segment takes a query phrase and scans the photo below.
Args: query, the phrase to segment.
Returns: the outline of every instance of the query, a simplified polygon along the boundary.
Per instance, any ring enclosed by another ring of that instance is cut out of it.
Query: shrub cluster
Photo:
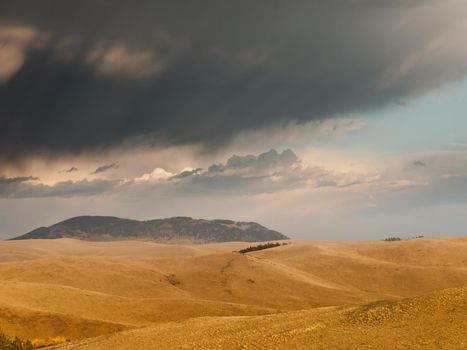
[[[0,333],[0,349],[3,350],[33,350],[34,348],[32,344],[29,340],[24,341],[17,337],[13,339],[8,338],[6,335],[1,332]]]
[[[254,251],[262,250],[276,247],[281,245],[281,243],[274,243],[268,242],[268,243],[256,245],[257,246],[251,246],[247,248],[239,250],[238,252],[242,254]],[[286,245],[288,243],[283,243],[282,245]]]
[[[385,238],[384,241],[399,241],[403,240],[399,237],[387,237],[389,238]]]
[[[166,276],[167,281],[171,284],[175,286],[180,284],[180,281],[176,278],[177,277],[173,274]]]
[[[421,239],[425,237],[423,235],[419,235],[417,236],[416,236],[408,238],[409,239]]]

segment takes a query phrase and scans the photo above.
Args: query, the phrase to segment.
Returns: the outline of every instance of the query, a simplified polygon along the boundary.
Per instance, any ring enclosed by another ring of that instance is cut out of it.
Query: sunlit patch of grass
[[[43,339],[37,338],[32,340],[31,342],[34,348],[39,348],[48,346],[55,345],[67,342],[69,340],[62,336],[57,336],[55,337],[51,337]]]

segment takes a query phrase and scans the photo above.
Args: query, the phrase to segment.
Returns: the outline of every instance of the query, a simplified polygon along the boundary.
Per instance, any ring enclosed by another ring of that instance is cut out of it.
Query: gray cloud
[[[183,171],[183,176],[173,176],[172,180],[177,179],[176,189],[186,193],[199,193],[208,192],[212,194],[236,194],[249,195],[289,190],[307,186],[316,187],[347,187],[372,181],[369,176],[361,176],[353,177],[346,174],[337,173],[315,166],[302,166],[301,162],[294,152],[288,149],[280,153],[273,149],[258,155],[248,155],[242,156],[234,155],[228,159],[226,163],[213,164],[203,173],[200,168],[189,174]]]
[[[31,181],[39,180],[39,178],[31,176],[24,176],[14,177],[10,178],[1,176],[0,179],[0,198],[4,198],[9,197],[15,193],[19,188],[23,188],[33,186],[30,182]]]
[[[92,174],[96,174],[105,172],[111,169],[118,169],[119,167],[120,166],[118,161],[112,163],[103,165],[98,167]]]
[[[0,178],[0,198],[27,198],[50,197],[65,197],[86,196],[90,196],[108,193],[116,189],[122,182],[119,180],[89,180],[85,179],[78,181],[67,181],[59,182],[53,185],[47,185],[40,183],[31,183],[30,180],[37,180],[37,178],[29,177],[24,177],[22,181],[21,178]]]
[[[212,194],[223,194],[227,193],[246,194],[252,194],[281,191],[304,186],[309,177],[310,173],[300,168],[300,163],[294,153],[289,150],[279,153],[274,149],[256,156],[252,155],[241,156],[235,155],[229,158],[225,164],[214,164],[209,167],[207,171],[194,174],[180,178],[181,181],[176,184],[176,189],[183,192],[193,193],[208,192]]]
[[[300,162],[295,154],[292,150],[288,149],[280,153],[273,149],[257,156],[251,155],[241,156],[235,155],[229,158],[226,164],[214,164],[209,167],[208,174],[225,173],[232,171],[236,173],[241,172],[252,172],[256,174],[260,172],[268,172],[276,170],[284,169],[299,165]]]
[[[33,180],[39,180],[39,178],[38,177],[28,176],[19,176],[17,177],[10,178],[4,177],[0,177],[0,186],[3,186],[15,184],[27,182]]]
[[[58,172],[60,173],[70,173],[74,172],[79,171],[79,169],[73,166],[70,168],[61,170],[61,171]]]
[[[199,174],[203,169],[201,168],[196,168],[198,169],[188,170],[182,171],[182,172],[170,178],[173,179],[182,179],[191,176]]]
[[[418,167],[425,167],[426,165],[427,164],[419,160],[416,161],[414,161],[412,165]]]
[[[5,161],[16,162],[26,155],[78,154],[87,151],[109,149],[131,141],[159,144],[203,143],[207,148],[227,142],[240,132],[269,126],[320,119],[343,113],[356,112],[405,101],[465,75],[467,71],[467,49],[464,42],[467,31],[467,3],[453,0],[391,1],[357,0],[236,1],[115,1],[111,4],[102,0],[92,1],[18,0],[0,3],[0,26],[17,26],[29,28],[29,37],[10,42],[9,47],[16,55],[9,57],[8,79],[0,85],[0,156]],[[35,35],[33,43],[26,39]]]

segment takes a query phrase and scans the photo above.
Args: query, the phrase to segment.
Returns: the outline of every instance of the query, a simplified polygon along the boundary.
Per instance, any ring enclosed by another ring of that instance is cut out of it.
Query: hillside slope
[[[360,305],[381,300],[396,300],[428,293],[441,289],[467,286],[467,238],[427,239],[398,242],[332,242],[292,241],[287,245],[246,254],[234,253],[250,244],[240,242],[187,245],[169,245],[145,241],[92,242],[72,239],[0,241],[0,329],[11,336],[17,335],[26,338],[42,338],[62,336],[75,340],[133,328],[203,317],[256,316],[325,307]]]
[[[237,241],[254,242],[289,239],[280,233],[253,222],[237,222],[229,220],[209,220],[195,219],[188,217],[178,217],[145,221],[141,221],[102,216],[79,216],[60,222],[49,227],[41,227],[13,239],[14,240],[71,238],[100,241],[105,240],[150,239],[167,242],[203,243]]]
[[[445,290],[424,296],[399,301],[378,303],[355,308],[340,308],[334,307],[282,313],[274,315],[245,317],[212,317],[192,319],[179,323],[162,324],[82,341],[58,347],[62,349],[103,350],[126,349],[130,348],[135,350],[156,349],[300,349],[308,350],[339,349],[345,350],[354,349],[415,349],[467,349],[467,288]]]

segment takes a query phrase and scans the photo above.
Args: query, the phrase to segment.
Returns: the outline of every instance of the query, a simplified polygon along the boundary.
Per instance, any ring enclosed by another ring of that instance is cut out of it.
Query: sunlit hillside
[[[407,345],[409,335],[436,345],[435,337],[446,344],[461,344],[465,336],[460,330],[467,320],[465,287],[467,283],[467,238],[447,239],[417,239],[397,242],[369,241],[365,242],[291,241],[287,244],[242,254],[237,251],[250,245],[242,242],[179,246],[136,241],[106,242],[90,242],[68,239],[49,240],[7,241],[0,243],[0,327],[8,336],[19,336],[24,339],[46,339],[60,336],[69,340],[66,346],[83,341],[83,349],[111,349],[184,348],[190,344],[195,348],[216,348],[217,344],[228,344],[234,348],[275,345],[279,348],[307,348],[304,344],[315,342],[317,348],[350,348],[359,349],[358,344],[372,344],[378,339]],[[97,340],[84,340],[100,336]]]

